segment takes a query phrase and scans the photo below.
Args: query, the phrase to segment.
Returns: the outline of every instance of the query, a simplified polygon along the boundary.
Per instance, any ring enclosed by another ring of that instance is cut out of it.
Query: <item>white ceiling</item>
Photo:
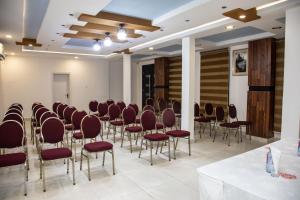
[[[136,39],[130,39],[128,43],[122,44],[115,44],[96,53],[89,47],[76,48],[66,44],[69,39],[61,36],[62,33],[70,32],[67,27],[72,24],[84,25],[86,23],[77,21],[77,16],[81,13],[86,13],[94,15],[109,5],[113,0],[50,0],[48,6],[43,17],[37,36],[38,42],[44,45],[40,48],[29,49],[35,51],[43,51],[44,55],[50,52],[64,52],[71,55],[76,54],[91,54],[106,57],[114,51],[130,48],[137,54],[154,54],[173,55],[179,52],[177,50],[173,52],[149,51],[147,48],[151,46],[157,49],[181,43],[180,38],[184,36],[190,36],[197,38],[198,46],[197,48],[202,51],[228,46],[252,39],[264,37],[282,37],[284,36],[284,25],[277,19],[285,17],[285,10],[290,7],[300,3],[300,0],[289,0],[280,4],[264,9],[258,11],[258,15],[262,16],[262,19],[247,23],[243,23],[235,20],[229,19],[222,20],[212,25],[203,27],[203,24],[209,23],[216,20],[224,18],[223,13],[238,7],[246,9],[263,5],[272,2],[276,0],[251,0],[247,1],[233,0],[193,0],[171,10],[158,17],[153,20],[153,25],[162,27],[164,31],[146,32],[141,33],[146,36]],[[0,42],[4,43],[7,52],[14,51],[21,54],[21,47],[14,45],[14,42],[21,39],[24,35],[24,29],[30,25],[32,28],[32,21],[24,20],[28,16],[33,13],[25,13],[35,10],[24,9],[27,0],[0,0]],[[232,24],[237,29],[248,26],[261,29],[265,32],[245,37],[239,36],[235,39],[213,42],[201,39],[208,36],[221,33],[226,31],[224,25]],[[11,34],[13,39],[4,38],[6,34]],[[272,30],[276,26],[281,26],[283,28],[279,30]],[[228,7],[222,10],[222,6]],[[73,13],[75,16],[68,16]],[[22,52],[25,53],[34,53],[32,52]],[[130,0],[134,2],[139,0]],[[186,22],[187,18],[190,22]]]

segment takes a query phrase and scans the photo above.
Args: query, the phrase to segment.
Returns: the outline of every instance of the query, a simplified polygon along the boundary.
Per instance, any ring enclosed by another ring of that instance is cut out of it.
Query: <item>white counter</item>
[[[203,200],[260,200],[300,200],[300,157],[297,156],[297,141],[292,142],[279,140],[279,141],[259,148],[215,163],[198,168],[199,178],[199,185],[200,199]],[[273,177],[265,171],[265,167],[267,148],[265,148],[270,145],[276,147],[282,151],[279,167],[279,172],[283,172],[296,175],[297,179],[290,180],[279,177]]]

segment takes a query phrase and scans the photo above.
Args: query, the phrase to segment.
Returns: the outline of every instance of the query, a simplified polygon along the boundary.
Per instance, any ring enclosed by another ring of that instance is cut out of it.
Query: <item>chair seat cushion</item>
[[[42,129],[38,128],[35,130],[35,134],[40,134],[41,130]]]
[[[24,153],[12,153],[8,154],[0,155],[0,167],[5,167],[10,166],[17,165],[25,163],[26,159],[26,154]]]
[[[169,136],[165,134],[156,133],[154,134],[148,134],[144,135],[144,138],[151,141],[161,141],[168,140]]]
[[[68,148],[55,148],[53,149],[46,149],[41,151],[41,158],[44,160],[53,160],[58,159],[71,157],[72,155],[72,151]]]
[[[221,127],[230,128],[237,128],[240,126],[238,124],[225,122],[226,123],[221,123],[220,125]]]
[[[123,121],[122,120],[118,120],[116,121],[112,121],[109,123],[115,126],[123,126]]]
[[[141,132],[142,131],[142,127],[138,126],[130,126],[132,127],[127,127],[126,126],[125,131],[132,132]]]
[[[247,121],[236,121],[231,123],[236,124],[238,124],[240,126],[247,126],[251,125],[251,122]]]
[[[196,118],[195,121],[201,123],[209,123],[211,120],[209,118],[201,117],[200,118]]]
[[[156,127],[159,131],[159,129],[163,129],[164,127],[165,126],[161,123],[156,123]]]
[[[83,137],[83,136],[82,132],[76,132],[73,134],[73,138],[78,139],[82,139]]]
[[[98,141],[100,142],[95,142],[86,144],[84,145],[84,149],[88,151],[89,152],[94,152],[105,151],[109,150],[113,148],[113,145],[111,143],[103,141]]]
[[[167,135],[174,137],[185,137],[190,136],[190,132],[189,131],[179,130],[170,130],[172,131],[167,131],[166,134]]]
[[[72,124],[66,124],[65,127],[66,130],[71,131],[73,128]]]
[[[109,117],[107,116],[103,116],[98,118],[102,121],[108,121],[109,119]]]

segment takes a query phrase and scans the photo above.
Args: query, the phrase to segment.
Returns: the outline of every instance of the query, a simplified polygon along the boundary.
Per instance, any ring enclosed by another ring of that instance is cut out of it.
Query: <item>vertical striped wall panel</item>
[[[284,63],[284,39],[279,39],[277,40],[276,41],[276,54],[275,81],[275,99],[274,106],[275,104],[274,113],[274,131],[280,132],[281,130],[282,107],[283,85]]]
[[[222,105],[226,111],[228,103],[229,79],[229,53],[227,47],[226,49],[222,49],[215,51],[205,52],[201,53],[201,71],[200,76],[201,74],[200,83],[200,107],[203,113],[203,110],[205,103],[212,103],[214,107],[217,105]]]
[[[181,101],[181,92],[182,74],[182,60],[181,56],[175,56],[177,57],[173,57],[169,58],[169,93],[168,91],[169,100],[176,100]]]

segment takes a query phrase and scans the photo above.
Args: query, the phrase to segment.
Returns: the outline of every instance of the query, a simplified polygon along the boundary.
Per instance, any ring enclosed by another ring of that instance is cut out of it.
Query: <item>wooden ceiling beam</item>
[[[231,10],[227,12],[223,13],[223,15],[237,20],[243,22],[248,22],[256,20],[261,18],[261,17],[257,15],[257,11],[255,7],[246,10],[239,8]],[[240,18],[241,15],[243,15],[246,17],[244,18]]]
[[[153,26],[151,20],[149,20],[133,17],[118,14],[100,11],[96,16],[85,14],[81,14],[78,19],[78,20],[96,24],[100,24],[104,25],[111,26],[119,27],[120,23],[126,25],[124,26],[125,28],[139,30],[148,31],[152,32],[157,30],[161,27]]]
[[[91,23],[87,23],[84,27],[89,29],[102,30],[106,30],[106,32],[117,32],[119,27],[111,26],[104,25]],[[134,29],[127,29],[129,28],[125,29],[128,34],[134,34]]]
[[[32,45],[31,46],[37,47],[41,47],[43,45],[38,43],[37,43],[36,39],[28,38],[24,38],[23,37],[22,42],[18,42],[17,40],[16,45],[28,46]]]
[[[109,32],[112,36],[116,36],[118,31],[118,29],[117,29],[114,31],[113,32],[105,29],[100,30],[98,29],[88,28],[84,26],[73,25],[68,29],[75,31],[83,32],[87,33],[100,34],[106,34],[104,33]],[[127,37],[130,38],[138,38],[142,36],[141,34],[129,33],[127,33]]]
[[[81,39],[94,40],[103,40],[105,37],[105,35],[97,34],[88,33],[80,32],[76,33],[78,34],[66,33],[62,36],[64,37],[69,38]],[[129,41],[121,41],[119,40],[115,37],[111,36],[111,38],[112,42],[117,43],[125,43]]]

